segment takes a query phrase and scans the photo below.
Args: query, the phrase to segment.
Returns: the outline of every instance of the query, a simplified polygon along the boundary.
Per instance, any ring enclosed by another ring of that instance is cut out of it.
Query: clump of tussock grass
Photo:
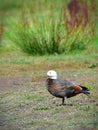
[[[42,55],[47,54],[60,53],[62,52],[60,47],[61,37],[63,37],[64,31],[65,31],[64,28],[62,28],[62,24],[61,25],[60,20],[55,21],[54,18],[50,20],[48,18],[47,22],[46,20],[39,21],[36,23],[32,23],[25,26],[22,24],[18,24],[14,25],[13,29],[8,33],[7,32],[8,37],[20,47],[22,51],[27,53],[35,55],[38,54]],[[61,27],[62,29],[61,31]]]

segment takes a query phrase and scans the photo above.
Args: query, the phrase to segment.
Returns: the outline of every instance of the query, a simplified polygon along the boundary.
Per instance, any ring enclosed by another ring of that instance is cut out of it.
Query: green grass
[[[46,71],[50,69],[55,69],[57,70],[62,69],[62,70],[67,67],[68,68],[85,68],[96,68],[98,65],[97,60],[98,56],[97,53],[91,54],[86,54],[82,52],[83,53],[74,54],[74,52],[72,57],[72,54],[65,55],[61,55],[41,56],[29,56],[19,52],[10,52],[6,53],[1,53],[0,58],[0,66],[1,64],[0,71],[1,71],[0,75],[3,76],[7,75],[12,76],[12,75],[16,76],[20,74],[20,76],[27,75],[29,72],[31,77],[32,75],[32,73],[40,79],[40,73],[38,77],[38,73],[37,71],[41,72],[41,75],[43,71]],[[43,65],[44,62],[44,67]]]

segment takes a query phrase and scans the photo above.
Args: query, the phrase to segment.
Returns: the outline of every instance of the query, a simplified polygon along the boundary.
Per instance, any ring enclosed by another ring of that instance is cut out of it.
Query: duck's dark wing
[[[62,82],[61,80],[61,85],[64,89],[65,88],[66,97],[69,98],[73,96],[76,96],[78,94],[83,93],[87,95],[91,93],[89,91],[86,87],[79,85],[75,84],[75,83],[68,80],[63,80]]]
[[[82,89],[82,87],[73,82],[69,80],[61,80],[62,87],[63,86],[67,86],[65,87],[69,89],[73,89],[77,91],[83,90]]]

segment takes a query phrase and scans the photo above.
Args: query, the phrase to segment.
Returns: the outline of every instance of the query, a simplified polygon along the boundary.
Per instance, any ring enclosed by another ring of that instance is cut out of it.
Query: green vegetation
[[[5,33],[4,37],[6,37],[10,39],[10,43],[12,41],[11,45],[7,44],[9,48],[9,46],[10,46],[14,47],[16,44],[16,48],[20,48],[23,52],[33,55],[57,54],[72,52],[72,51],[77,50],[81,51],[85,50],[87,51],[90,45],[94,40],[97,35],[96,32],[97,20],[96,22],[97,14],[97,7],[93,8],[92,2],[92,1],[86,2],[88,3],[78,2],[74,2],[76,7],[75,6],[76,10],[80,10],[76,14],[74,9],[73,11],[72,3],[71,2],[69,6],[67,1],[57,1],[55,2],[54,0],[48,1],[42,1],[36,0],[38,1],[26,2],[28,1],[23,1],[15,3],[15,9],[11,8],[10,7],[11,2],[13,6],[13,2],[11,1],[2,5],[3,7],[7,6],[8,3],[8,8],[5,9],[9,12],[8,16],[11,14],[9,23],[7,18],[5,18],[7,22],[4,23],[4,19],[2,19],[2,22],[1,27],[5,29],[1,29],[1,36],[2,38]],[[18,7],[17,15],[13,17],[13,15],[12,11],[13,9],[15,14]],[[97,4],[96,0],[93,3],[93,4]],[[37,5],[35,6],[32,9],[32,5]],[[78,5],[79,7],[76,6]],[[2,41],[5,42],[7,41]]]
[[[93,40],[91,39],[91,35],[92,34],[88,33],[85,35],[86,32],[82,32],[81,27],[81,26],[73,31],[70,35],[67,35],[67,34],[65,30],[64,20],[63,22],[57,19],[55,21],[53,17],[52,20],[49,17],[46,21],[42,20],[43,21],[38,21],[35,23],[30,24],[26,27],[23,26],[25,25],[18,25],[20,24],[15,25],[14,23],[14,26],[11,31],[9,29],[7,35],[14,43],[20,47],[22,51],[27,53],[35,55],[38,54],[42,55],[47,54],[58,54],[65,53],[69,52],[73,50],[85,50],[89,43],[90,45],[90,40]],[[85,30],[88,30],[88,27],[86,27]]]

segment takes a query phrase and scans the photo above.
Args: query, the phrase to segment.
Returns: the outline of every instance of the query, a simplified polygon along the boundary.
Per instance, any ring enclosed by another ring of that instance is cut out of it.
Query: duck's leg
[[[62,105],[65,106],[63,105],[69,106],[73,106],[73,104],[69,104],[67,101],[67,97],[63,97],[62,100]]]
[[[62,105],[67,105],[67,99],[68,98],[64,97],[62,99]]]
[[[67,97],[62,97],[62,103],[56,106],[61,106],[64,105],[62,106],[66,105],[65,98]]]
[[[65,97],[63,97],[62,100],[62,105],[66,105],[65,101]]]

